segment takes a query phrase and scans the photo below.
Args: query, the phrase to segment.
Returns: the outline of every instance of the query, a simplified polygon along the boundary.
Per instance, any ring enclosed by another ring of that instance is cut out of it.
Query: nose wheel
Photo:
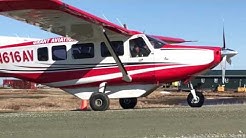
[[[196,98],[194,98],[192,93],[189,94],[187,98],[187,103],[188,101],[189,106],[194,107],[202,107],[202,106],[204,103],[204,99],[205,99],[203,94],[200,92],[196,92]]]
[[[187,98],[187,103],[188,101],[189,106],[194,107],[201,107],[204,103],[205,98],[204,97],[203,93],[199,92],[196,91],[193,87],[192,83],[190,81],[189,85],[191,89],[190,91],[191,91]]]

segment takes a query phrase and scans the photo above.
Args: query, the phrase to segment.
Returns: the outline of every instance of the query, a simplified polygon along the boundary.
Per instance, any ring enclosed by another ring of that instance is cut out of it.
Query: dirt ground
[[[63,111],[41,112],[28,112],[6,113],[0,113],[0,138],[45,138],[43,137],[51,138],[103,138],[246,138],[246,104],[237,104],[233,105],[223,105],[205,106],[199,109],[186,107],[164,108],[135,109],[133,110],[109,110],[104,112],[76,111]]]
[[[81,100],[74,96],[66,93],[61,90],[57,89],[48,89],[26,90],[2,89],[0,91],[0,112],[5,112],[28,111],[54,111],[75,110],[79,110],[81,105]],[[158,89],[158,90],[154,92],[146,98],[139,98],[136,108],[144,108],[171,107],[182,106],[186,104],[186,98],[188,94],[187,92],[183,92],[161,93],[162,89]],[[246,93],[224,92],[225,93],[204,92],[206,98],[233,97],[246,98]],[[120,104],[119,106],[118,100],[110,100],[110,109],[121,109]]]

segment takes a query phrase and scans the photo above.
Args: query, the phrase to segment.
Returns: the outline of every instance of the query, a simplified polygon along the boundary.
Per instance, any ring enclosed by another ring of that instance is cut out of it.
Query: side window
[[[112,41],[111,43],[113,47],[113,48],[118,56],[120,56],[124,55],[124,52],[123,41]],[[101,44],[101,56],[103,57],[107,57],[111,56],[111,55],[105,43],[103,41]]]
[[[150,51],[148,47],[143,39],[144,38],[135,38],[137,39],[133,39],[129,41],[130,45],[130,49],[131,57],[147,57],[150,53]]]
[[[39,48],[37,49],[38,57],[38,61],[48,61],[48,48],[46,47],[42,47],[44,48]]]
[[[73,59],[80,59],[89,58],[93,58],[94,56],[94,44],[92,43],[86,43],[84,44],[76,44],[72,45],[72,55]]]
[[[67,59],[67,55],[66,46],[65,45],[61,45],[59,46],[53,46],[52,49],[52,59],[57,61],[58,60],[66,60]]]

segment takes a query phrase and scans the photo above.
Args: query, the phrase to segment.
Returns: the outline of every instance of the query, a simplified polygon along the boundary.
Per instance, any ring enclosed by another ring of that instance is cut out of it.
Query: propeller
[[[238,52],[234,50],[226,48],[226,42],[225,33],[224,24],[223,27],[223,46],[221,50],[222,59],[221,63],[222,77],[222,85],[225,85],[225,81],[226,67],[226,62],[230,64],[230,66],[232,62],[231,59],[232,57],[238,54]]]

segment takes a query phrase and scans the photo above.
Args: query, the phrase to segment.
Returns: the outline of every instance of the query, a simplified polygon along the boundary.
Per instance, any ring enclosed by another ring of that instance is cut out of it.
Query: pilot
[[[142,51],[139,46],[135,45],[132,51],[132,57],[143,57],[144,56]]]

